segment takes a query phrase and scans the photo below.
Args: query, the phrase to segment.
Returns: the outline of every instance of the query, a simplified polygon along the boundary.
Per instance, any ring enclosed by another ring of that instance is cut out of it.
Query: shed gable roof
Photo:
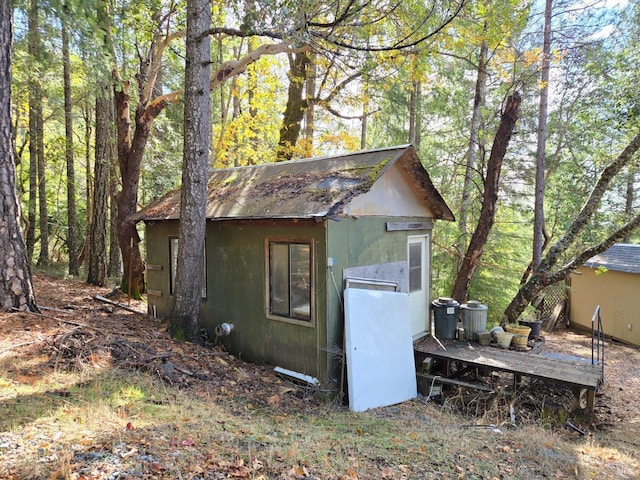
[[[592,257],[584,265],[591,268],[603,267],[609,270],[618,271],[627,273],[640,274],[640,244],[629,244],[619,243],[613,245],[606,251]]]
[[[372,185],[394,164],[400,168],[408,182],[436,219],[454,221],[455,217],[434,185],[418,158],[414,148],[410,144],[396,147],[365,151],[342,155],[226,169],[214,170],[209,176],[206,215],[207,219],[313,218],[338,216],[353,198],[368,192]],[[143,220],[148,221],[178,219],[180,208],[180,188],[170,192],[133,215],[133,221]]]

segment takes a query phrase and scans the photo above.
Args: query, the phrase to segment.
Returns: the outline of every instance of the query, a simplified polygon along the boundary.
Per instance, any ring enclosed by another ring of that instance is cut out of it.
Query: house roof
[[[372,185],[393,165],[397,165],[404,174],[408,182],[436,219],[454,221],[455,217],[434,185],[411,145],[399,146],[340,155],[217,170],[211,172],[208,183],[207,219],[323,218],[339,216],[347,204],[354,198],[369,191]],[[133,221],[147,221],[179,219],[180,206],[180,188],[170,192],[133,215]]]
[[[584,265],[591,268],[603,267],[609,270],[619,271],[627,273],[640,274],[640,244],[627,244],[620,243],[612,245],[608,250],[592,257]]]

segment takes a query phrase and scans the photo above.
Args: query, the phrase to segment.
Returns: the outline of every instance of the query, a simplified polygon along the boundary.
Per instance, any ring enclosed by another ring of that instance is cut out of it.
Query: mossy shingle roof
[[[367,192],[386,170],[397,163],[410,184],[436,219],[454,221],[455,217],[433,184],[411,144],[341,155],[217,170],[211,172],[208,183],[208,196],[206,215],[209,219],[317,218],[339,216],[346,205],[355,197]],[[180,188],[168,193],[133,215],[135,221],[146,221],[178,219],[180,208]]]

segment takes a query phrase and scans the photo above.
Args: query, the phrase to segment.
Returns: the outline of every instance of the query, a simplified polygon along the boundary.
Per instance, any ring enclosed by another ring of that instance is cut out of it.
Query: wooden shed
[[[207,207],[205,285],[202,293],[201,325],[212,338],[217,334],[229,351],[248,361],[273,365],[316,379],[330,390],[339,378],[340,364],[335,353],[343,347],[344,318],[342,304],[343,286],[346,278],[372,280],[394,285],[409,296],[412,335],[417,339],[429,330],[431,234],[436,219],[454,221],[453,214],[433,184],[411,144],[343,155],[219,170],[210,173]],[[180,191],[175,189],[139,212],[133,219],[145,222],[148,306],[152,315],[165,318],[171,311],[177,253]]]
[[[570,276],[570,324],[576,327],[590,330],[593,315],[597,306],[601,306],[601,316],[605,335],[630,344],[640,345],[640,244],[615,244],[604,252],[591,258],[580,268]]]

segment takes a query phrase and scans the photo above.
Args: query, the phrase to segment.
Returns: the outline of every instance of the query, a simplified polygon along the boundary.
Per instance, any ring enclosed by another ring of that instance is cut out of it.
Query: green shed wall
[[[324,285],[326,260],[326,232],[323,223],[283,221],[279,222],[219,221],[208,222],[206,230],[207,294],[201,305],[201,324],[211,338],[215,339],[215,327],[222,323],[233,323],[234,329],[230,336],[221,339],[230,352],[245,360],[278,366],[326,380],[327,353],[326,348],[326,302]],[[314,318],[311,327],[268,318],[266,303],[265,242],[266,238],[313,239]],[[172,301],[169,291],[169,236],[178,234],[177,221],[155,222],[147,226],[147,264],[162,265],[162,270],[149,271],[147,275],[148,290],[162,292],[162,296],[149,295],[150,314],[154,304],[158,317],[166,317],[170,314]]]
[[[263,222],[211,222],[207,227],[207,250],[209,254],[209,285],[212,300],[202,310],[202,325],[212,336],[216,325],[225,322],[232,322],[235,328],[231,335],[222,339],[230,351],[247,360],[279,366],[316,377],[322,377],[319,358],[323,353],[319,332],[325,330],[324,288],[318,288],[318,273],[326,255],[324,224],[300,222],[286,222],[267,224]],[[267,318],[265,256],[265,238],[288,238],[313,239],[314,279],[314,326],[301,325]]]
[[[386,222],[429,222],[429,218],[367,217],[363,218],[343,218],[339,221],[328,220],[322,223],[283,221],[220,221],[207,223],[207,298],[203,300],[201,308],[201,322],[211,338],[215,338],[215,326],[225,322],[234,324],[233,333],[221,340],[230,352],[245,360],[279,366],[318,378],[327,388],[334,388],[340,381],[341,372],[339,358],[328,352],[343,346],[343,317],[342,307],[343,269],[354,267],[407,261],[407,240],[409,236],[431,234],[431,230],[386,231]],[[274,237],[312,238],[314,251],[314,325],[310,327],[267,318],[266,312],[265,239]],[[162,292],[161,296],[149,294],[149,309],[152,314],[154,306],[158,317],[167,317],[171,312],[172,299],[169,293],[169,237],[178,235],[178,221],[163,221],[146,224],[147,264],[157,269],[147,271],[147,285],[151,292]],[[327,257],[333,258],[334,267],[327,267]]]
[[[343,346],[343,316],[339,297],[333,282],[334,280],[341,294],[343,286],[343,270],[352,267],[364,266],[407,261],[407,242],[409,236],[432,234],[430,230],[385,231],[387,222],[405,222],[409,223],[424,222],[430,222],[431,218],[417,217],[364,217],[360,218],[343,218],[340,222],[328,221],[327,233],[327,256],[334,259],[334,267],[328,269],[327,280],[327,346]],[[339,365],[329,365],[330,372],[335,379],[339,376]]]
[[[149,314],[162,318],[169,316],[172,306],[172,298],[170,291],[169,238],[178,236],[178,221],[163,221],[161,222],[150,222],[145,225],[146,259],[147,269],[145,273],[148,296],[148,306]]]

